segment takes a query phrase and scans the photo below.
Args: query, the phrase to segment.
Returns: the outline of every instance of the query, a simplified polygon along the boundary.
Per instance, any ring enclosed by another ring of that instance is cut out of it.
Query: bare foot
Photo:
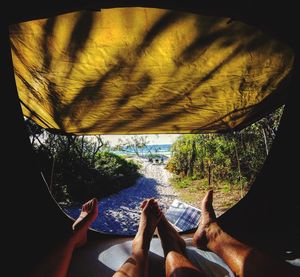
[[[184,254],[185,249],[186,245],[185,242],[174,228],[168,221],[163,214],[162,217],[157,227],[158,231],[158,234],[161,240],[162,248],[163,248],[165,257],[167,257],[167,256],[169,252],[173,251],[177,252],[181,254]]]
[[[213,197],[213,190],[209,190],[206,194],[202,201],[201,208],[201,216],[200,220],[199,225],[194,235],[193,240],[193,244],[199,248],[205,250],[209,249],[207,248],[208,240],[209,240],[208,233],[213,231],[215,231],[210,229],[216,229],[218,226],[216,222],[216,216],[212,205]]]
[[[133,253],[134,254],[139,253],[140,251],[144,252],[148,252],[150,245],[151,240],[158,223],[160,220],[162,214],[157,204],[157,203],[154,199],[150,199],[144,201],[141,206],[142,210],[141,216],[140,219],[138,231],[133,241],[132,249]]]
[[[74,232],[72,237],[72,241],[74,244],[75,248],[79,247],[85,244],[87,239],[87,231],[92,222],[95,220],[98,214],[98,209],[97,200],[98,199],[94,198],[82,205],[82,209],[80,214],[78,218],[77,218],[72,226],[72,228]]]

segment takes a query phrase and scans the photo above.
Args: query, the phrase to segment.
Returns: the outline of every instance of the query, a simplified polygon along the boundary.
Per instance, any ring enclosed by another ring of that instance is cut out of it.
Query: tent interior
[[[12,5],[8,8],[6,27],[1,45],[5,104],[3,123],[3,155],[4,167],[3,172],[4,202],[9,211],[4,218],[7,222],[7,234],[13,242],[6,251],[9,258],[17,261],[19,267],[11,270],[29,271],[56,244],[69,235],[72,220],[65,215],[51,196],[38,169],[25,128],[23,116],[30,118],[39,125],[55,133],[68,134],[133,134],[229,132],[242,129],[284,104],[285,108],[277,135],[268,158],[247,195],[237,204],[217,219],[223,229],[234,237],[273,255],[286,259],[300,258],[300,232],[298,227],[300,210],[299,189],[297,182],[297,156],[299,149],[297,145],[297,83],[299,75],[296,9],[292,1],[286,1],[281,5],[273,3],[272,13],[268,4],[256,1],[216,3],[202,3],[198,1],[186,1],[181,4],[158,1],[79,1],[56,3],[45,1],[37,6],[27,1],[16,8]],[[103,248],[131,239],[104,234],[90,230],[88,242]]]

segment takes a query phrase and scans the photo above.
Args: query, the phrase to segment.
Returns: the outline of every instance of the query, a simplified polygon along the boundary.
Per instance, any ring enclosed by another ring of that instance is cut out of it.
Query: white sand
[[[101,199],[99,205],[99,216],[93,224],[92,227],[104,232],[122,234],[135,234],[138,224],[140,213],[140,205],[144,199],[151,198],[157,199],[161,209],[165,212],[170,204],[171,204],[177,195],[173,188],[168,184],[168,179],[173,175],[165,169],[165,164],[160,164],[150,163],[147,159],[135,158],[143,167],[139,170],[143,176],[139,178],[133,186],[123,190],[118,193],[105,198]]]

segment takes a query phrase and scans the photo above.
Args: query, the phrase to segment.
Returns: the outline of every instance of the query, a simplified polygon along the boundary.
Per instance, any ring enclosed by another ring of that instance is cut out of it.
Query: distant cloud
[[[157,134],[153,135],[136,135],[139,136],[147,137],[149,144],[171,144],[181,135],[177,134]],[[133,135],[103,135],[101,136],[104,142],[109,142],[112,146],[117,145],[120,139],[125,139],[133,137]]]

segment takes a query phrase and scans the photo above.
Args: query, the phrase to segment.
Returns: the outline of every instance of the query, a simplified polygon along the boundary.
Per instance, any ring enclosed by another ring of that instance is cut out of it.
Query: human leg
[[[47,277],[66,277],[71,260],[73,252],[75,249],[85,244],[87,237],[87,232],[90,225],[96,218],[98,213],[97,200],[94,198],[83,205],[80,215],[74,223],[72,227],[73,233],[68,240],[57,247],[35,270],[29,275],[33,277],[38,277],[42,276]]]
[[[118,270],[113,276],[116,277],[143,277],[148,276],[148,255],[150,244],[152,238],[157,225],[161,217],[161,213],[154,199],[145,200],[141,206],[142,210],[138,231],[133,241],[132,246],[132,254]]]
[[[166,276],[178,277],[189,276],[191,277],[196,276],[200,277],[201,276],[206,276],[206,274],[199,269],[189,261],[185,254],[185,250],[186,246],[185,242],[171,224],[167,220],[163,214],[157,227],[159,236],[161,240],[162,247],[164,251]]]
[[[237,240],[222,230],[218,223],[212,206],[213,196],[213,191],[209,191],[203,199],[201,209],[202,213],[198,229],[195,233],[193,239],[194,245],[203,250],[209,250],[220,256],[228,265],[236,276],[253,276],[257,277],[264,276],[300,276],[298,268],[292,266],[286,262],[272,257],[266,254]]]

